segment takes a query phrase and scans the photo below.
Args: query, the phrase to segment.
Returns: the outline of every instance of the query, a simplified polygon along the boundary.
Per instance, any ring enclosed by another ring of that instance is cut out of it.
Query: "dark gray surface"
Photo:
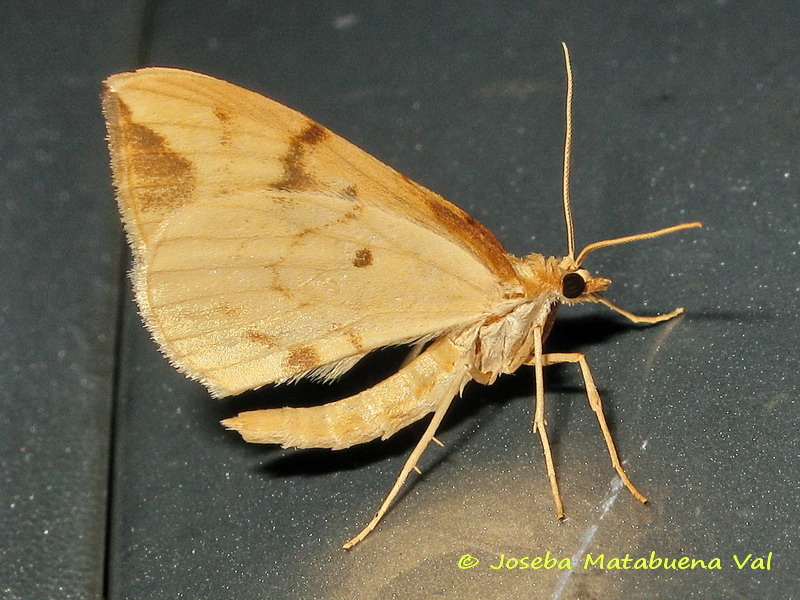
[[[0,497],[0,599],[95,598],[102,594],[106,533],[106,511],[117,299],[120,287],[120,233],[110,195],[102,122],[98,117],[99,79],[123,64],[137,38],[128,17],[134,12],[116,2],[47,3],[4,2],[0,11],[0,201]]]
[[[368,540],[348,554],[338,549],[373,513],[418,435],[416,429],[387,442],[339,452],[295,452],[245,445],[216,423],[241,409],[330,396],[342,390],[303,385],[219,402],[172,370],[149,339],[128,299],[119,357],[113,355],[115,311],[120,279],[120,235],[110,188],[96,96],[101,78],[114,71],[137,66],[138,5],[78,4],[62,13],[17,6],[1,21],[7,67],[2,72],[2,289],[0,299],[2,466],[0,545],[0,598],[97,598],[105,580],[110,598],[486,598],[775,598],[796,596],[798,470],[796,340],[798,336],[798,139],[800,135],[800,24],[795,3],[684,2],[480,3],[234,3],[174,1],[157,6],[143,43],[145,63],[197,69],[259,91],[304,112],[479,217],[513,253],[565,251],[559,193],[564,78],[558,41],[570,43],[576,79],[573,197],[578,244],[698,218],[706,229],[596,253],[587,266],[615,282],[608,296],[633,311],[654,312],[685,305],[685,318],[656,328],[633,328],[598,306],[562,312],[549,346],[588,354],[628,473],[653,502],[644,508],[614,486],[605,450],[572,368],[550,372],[550,426],[569,520],[555,523],[538,442],[529,432],[533,374],[524,369],[489,388],[471,386],[444,425],[445,450],[433,448],[401,501]],[[501,554],[532,557],[548,551],[559,558],[593,554],[721,559],[723,570],[583,570],[494,571],[486,566]],[[771,571],[736,569],[732,556],[771,553]],[[108,449],[115,446],[109,544],[105,546]],[[115,434],[110,434],[114,363],[120,365]],[[466,552],[483,560],[477,568],[461,572],[455,563]],[[356,372],[343,386],[363,384],[369,370]]]

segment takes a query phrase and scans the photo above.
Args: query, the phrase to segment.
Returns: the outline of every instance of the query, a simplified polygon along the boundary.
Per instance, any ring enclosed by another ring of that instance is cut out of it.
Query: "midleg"
[[[555,472],[550,445],[546,430],[543,368],[545,363],[542,351],[542,329],[538,327],[534,329],[534,358],[533,365],[535,370],[536,392],[534,419],[532,427],[533,432],[539,434],[543,449],[550,486],[554,498],[557,518],[562,521],[565,517],[562,501]]]
[[[629,479],[619,460],[617,452],[603,412],[602,402],[589,368],[588,363],[584,355],[580,353],[550,353],[542,356],[541,361],[543,366],[562,363],[577,363],[580,367],[589,403],[597,418],[614,468],[625,485],[637,500],[643,503],[647,503],[647,498],[639,492]],[[537,388],[539,383],[537,378]]]

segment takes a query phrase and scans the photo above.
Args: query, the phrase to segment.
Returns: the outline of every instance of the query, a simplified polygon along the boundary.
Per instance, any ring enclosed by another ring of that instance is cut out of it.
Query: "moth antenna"
[[[669,227],[650,232],[638,234],[595,242],[586,246],[580,253],[575,261],[576,265],[581,265],[586,256],[591,252],[597,249],[604,247],[657,237],[685,229],[702,227],[702,223],[698,222],[690,222]]]
[[[571,259],[574,258],[575,247],[573,221],[572,217],[570,201],[570,161],[572,137],[572,114],[573,80],[569,51],[566,43],[562,42],[562,46],[564,54],[567,82],[567,87],[565,107],[565,133],[563,165],[562,193],[566,226],[566,230],[568,246],[568,252],[567,256]]]

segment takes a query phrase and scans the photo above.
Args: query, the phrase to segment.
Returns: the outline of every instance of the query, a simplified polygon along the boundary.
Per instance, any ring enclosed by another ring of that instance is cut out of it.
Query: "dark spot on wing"
[[[305,144],[314,145],[320,142],[326,138],[329,132],[323,127],[317,123],[310,121],[306,128],[302,130],[296,139]]]
[[[355,184],[350,184],[342,190],[342,195],[351,200],[357,200],[358,196]]]
[[[316,234],[320,232],[320,227],[305,227],[299,231],[295,234],[295,238],[293,240],[293,244],[296,244],[300,238],[310,235]]]
[[[275,336],[266,333],[261,331],[255,330],[247,330],[245,333],[246,338],[250,341],[256,343],[267,346],[275,346],[277,341]]]
[[[302,372],[314,368],[320,364],[321,360],[317,351],[313,346],[296,346],[290,349],[289,354],[286,361],[286,365],[288,369],[294,372]]]
[[[350,342],[354,348],[360,352],[364,351],[364,343],[362,338],[357,332],[350,330],[346,331]]]
[[[228,303],[223,301],[216,304],[213,309],[217,310],[220,314],[230,317],[238,317],[241,313],[241,309]]]
[[[354,259],[352,263],[355,267],[361,268],[369,266],[373,263],[373,256],[371,251],[367,248],[362,248],[357,251]]]

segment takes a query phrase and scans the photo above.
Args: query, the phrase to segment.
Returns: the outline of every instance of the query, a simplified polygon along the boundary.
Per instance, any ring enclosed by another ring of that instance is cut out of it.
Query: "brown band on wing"
[[[213,113],[219,122],[221,127],[220,142],[221,146],[229,146],[232,138],[231,123],[231,116],[225,109],[218,105],[213,106]]]
[[[305,163],[307,155],[313,146],[320,143],[329,135],[329,131],[314,121],[308,120],[306,127],[290,138],[288,151],[280,158],[284,168],[282,178],[273,184],[276,188],[288,191],[307,188],[314,184],[314,178],[307,172]]]
[[[195,188],[195,172],[191,162],[170,148],[166,140],[152,129],[133,121],[131,111],[113,91],[107,89],[103,96],[103,106],[107,121],[114,171],[119,176],[116,185],[137,213],[150,213],[162,218],[192,199]]]
[[[508,281],[517,281],[517,275],[509,261],[507,251],[492,233],[476,219],[465,211],[430,192],[425,197],[425,203],[434,219],[440,223],[444,229],[452,233],[452,238],[466,246],[471,252],[490,265],[494,272]]]

